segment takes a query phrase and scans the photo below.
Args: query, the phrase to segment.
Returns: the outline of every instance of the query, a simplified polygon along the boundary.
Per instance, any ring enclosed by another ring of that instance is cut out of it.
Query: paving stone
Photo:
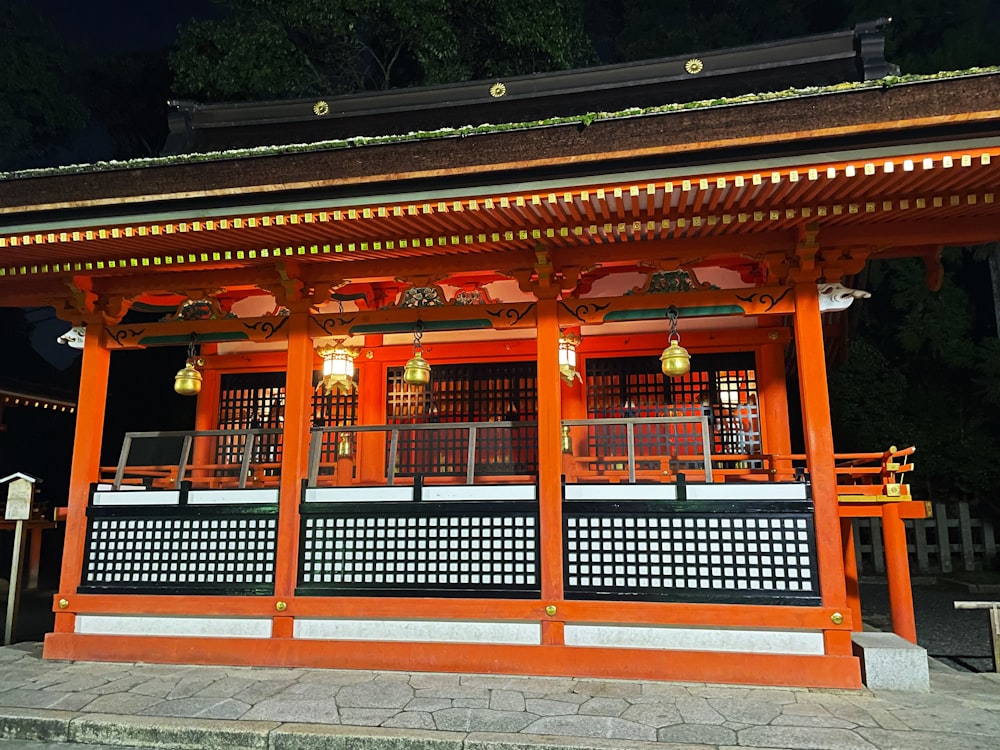
[[[693,696],[717,700],[745,700],[749,698],[750,688],[710,686],[691,687],[688,692]]]
[[[211,678],[191,677],[186,677],[181,679],[165,697],[168,699],[180,699],[192,697],[214,684],[217,680]]]
[[[945,731],[935,732],[896,731],[868,728],[858,729],[858,734],[882,750],[996,750],[1000,745],[1000,736],[972,736],[965,734],[956,734]]]
[[[606,716],[621,716],[624,711],[629,708],[629,703],[623,699],[617,698],[594,697],[579,706],[578,714],[583,715]]]
[[[407,710],[399,713],[383,722],[380,726],[387,727],[410,728],[419,729],[434,729],[435,725],[431,713],[424,711],[411,711]]]
[[[88,692],[98,695],[131,691],[135,687],[146,681],[145,678],[127,674],[110,681],[104,684],[91,689]]]
[[[717,725],[711,725],[687,723],[665,727],[657,730],[656,739],[660,742],[695,743],[712,745],[723,744],[736,744],[737,732],[732,729]]]
[[[304,701],[296,697],[283,694],[254,705],[242,715],[241,719],[265,720],[285,722],[340,724],[339,710],[334,698],[330,697],[320,700]]]
[[[656,703],[658,704],[648,704],[632,705],[622,714],[621,718],[637,722],[655,728],[659,728],[682,723],[682,718],[678,709],[672,704]]]
[[[805,691],[805,689],[773,688],[751,688],[747,697],[748,700],[758,700],[775,704],[784,705],[793,704],[797,702],[797,695]]]
[[[327,684],[347,685],[372,681],[375,672],[364,670],[353,671],[349,670],[329,669],[331,670],[307,670],[296,680],[301,683],[310,682],[321,682]]]
[[[699,724],[721,724],[725,719],[706,699],[698,697],[677,699],[675,705],[684,722]]]
[[[305,724],[287,724],[270,732],[270,750],[462,750],[464,734],[422,731],[418,729],[396,728],[392,729],[360,727],[343,727]]]
[[[238,678],[229,678],[218,681],[199,693],[197,695],[225,695],[250,704],[254,704],[283,692],[288,688],[299,683],[286,680],[273,680],[260,682],[248,681],[245,687],[234,692],[228,692],[233,685],[230,680],[243,681]]]
[[[487,709],[461,708],[456,707],[435,712],[433,716],[437,728],[446,731],[461,731],[468,732],[472,731],[489,732],[520,732],[538,717],[522,712],[498,711]]]
[[[205,747],[214,750],[266,750],[268,746],[268,733],[280,726],[273,722],[227,721],[185,718],[111,715],[94,714],[81,717],[70,722],[69,741],[77,743],[175,748],[179,750],[198,750]]]
[[[595,737],[611,739],[656,741],[656,731],[651,727],[616,717],[588,716],[555,716],[553,717],[542,717],[526,726],[521,731],[526,734],[553,735],[580,737]]]
[[[137,713],[137,715],[179,717],[193,717],[207,719],[237,719],[243,717],[251,707],[250,705],[230,698],[218,698],[188,697],[161,701]]]
[[[176,687],[176,680],[167,680],[155,678],[150,680],[143,682],[130,689],[130,692],[164,698]]]
[[[415,697],[441,698],[454,699],[468,699],[473,698],[483,700],[488,704],[490,695],[490,691],[486,688],[459,686],[442,686],[431,688],[423,688],[415,690]]]
[[[579,705],[571,702],[541,698],[527,698],[525,701],[525,710],[536,715],[542,716],[575,715],[578,711]]]
[[[642,683],[641,688],[641,697],[654,697],[658,699],[668,699],[687,698],[691,696],[690,688],[679,684],[661,683]],[[634,701],[635,697],[628,698]]]
[[[81,709],[93,700],[95,696],[82,693],[62,693],[54,691],[29,690],[24,689],[13,689],[0,694],[0,706],[34,708],[56,709],[66,711],[76,711]]]
[[[556,692],[545,694],[537,697],[580,705],[591,699],[591,696],[583,694],[570,692]]]
[[[95,688],[99,688],[110,681],[102,676],[89,677],[85,675],[75,674],[57,682],[50,683],[43,688],[45,690],[54,690],[66,693],[73,692],[87,692]]]
[[[782,714],[769,723],[773,726],[820,727],[850,729],[854,729],[858,727],[857,723],[844,719],[829,716],[790,715],[788,714]]]
[[[792,748],[796,750],[878,750],[876,747],[851,730],[832,728],[815,728],[756,726],[737,732],[738,745],[761,748]]]
[[[160,698],[125,692],[100,695],[80,710],[95,713],[118,714],[132,714],[139,713],[152,706],[162,702]]]
[[[926,709],[922,711],[910,710],[892,712],[893,716],[912,730],[934,732],[943,732],[972,735],[990,735],[1000,737],[1000,715],[978,710],[957,709],[949,711]]]
[[[452,707],[459,708],[472,708],[477,709],[488,708],[490,707],[488,699],[475,698],[456,698],[452,700]]]
[[[294,681],[313,671],[302,668],[278,668],[256,667],[227,667],[223,669],[224,673],[220,678],[228,677],[250,679],[260,681],[268,681],[272,680],[283,681]]]
[[[507,690],[515,690],[523,693],[528,692],[544,695],[552,692],[569,691],[573,689],[577,681],[571,678],[489,675],[461,675],[460,684],[464,687],[474,687]]]
[[[580,680],[573,686],[572,691],[580,694],[596,697],[629,698],[642,695],[642,686],[638,683],[622,681],[606,681]]]
[[[485,733],[470,733],[466,738],[463,746],[464,750],[707,750],[704,745],[693,746],[672,744],[666,745],[650,741],[615,739],[608,739],[593,737],[527,736],[515,734]]]
[[[510,690],[492,690],[490,695],[489,708],[502,711],[524,711],[526,703],[524,695],[518,691]]]
[[[830,713],[837,718],[852,722],[859,726],[880,727],[887,729],[907,729],[907,727],[889,712],[875,707],[867,710],[851,704],[830,707]]]
[[[340,708],[340,721],[343,725],[366,726],[380,726],[386,721],[401,712],[395,708]]]
[[[781,714],[781,708],[775,704],[736,698],[725,699],[721,698],[711,698],[707,701],[715,710],[728,720],[752,724],[767,724]]]
[[[431,712],[448,708],[453,706],[452,700],[443,698],[433,698],[415,697],[404,706],[404,709],[408,711],[414,711]]]
[[[460,683],[460,675],[454,674],[417,673],[410,675],[409,685],[416,690],[426,688],[457,688]]]

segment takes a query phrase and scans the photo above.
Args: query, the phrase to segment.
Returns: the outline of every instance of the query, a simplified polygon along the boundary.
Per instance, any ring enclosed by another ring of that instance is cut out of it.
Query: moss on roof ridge
[[[999,65],[927,74],[894,75],[871,81],[842,83],[824,86],[814,86],[651,106],[628,108],[612,112],[595,112],[520,122],[458,126],[393,135],[359,136],[306,143],[263,146],[142,158],[122,161],[107,161],[0,172],[0,180],[6,180],[158,167],[297,153],[301,153],[449,138],[461,138],[484,134],[567,125],[590,125],[597,122],[694,110],[707,109],[874,89],[886,89],[896,86],[1000,73]]]

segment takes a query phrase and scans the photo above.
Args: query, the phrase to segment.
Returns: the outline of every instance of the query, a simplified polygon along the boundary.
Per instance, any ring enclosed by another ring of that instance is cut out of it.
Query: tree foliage
[[[994,457],[1000,426],[1000,351],[996,335],[986,262],[956,248],[945,254],[946,272],[940,292],[927,289],[922,262],[913,259],[873,263],[869,277],[873,298],[863,303],[861,320],[847,362],[829,375],[836,446],[840,451],[872,451],[895,445],[917,445],[919,468],[912,481],[920,487],[920,496],[933,501],[962,500],[994,504],[993,490],[1000,479],[1000,467]]]
[[[37,13],[18,3],[0,3],[0,28],[5,29],[3,42],[0,46],[0,169],[25,163],[50,148],[64,144],[87,120],[87,109],[73,92],[74,82],[66,77],[66,71],[73,69],[69,56],[55,33],[47,27]]]
[[[584,32],[577,0],[551,0],[543,4],[526,0],[217,0],[227,14],[219,21],[194,21],[181,28],[177,48],[170,58],[176,95],[212,100],[253,99],[339,93],[414,85],[427,85],[559,69],[588,64],[596,59]]]

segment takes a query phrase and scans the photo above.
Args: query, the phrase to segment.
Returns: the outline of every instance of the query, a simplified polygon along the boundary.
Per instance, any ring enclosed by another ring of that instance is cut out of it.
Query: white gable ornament
[[[849,288],[838,282],[822,282],[818,284],[820,313],[841,311],[849,308],[855,299],[867,299],[871,297],[870,292]]]
[[[74,326],[57,338],[57,343],[68,345],[72,348],[81,350],[84,348],[84,344],[86,329],[84,326]]]

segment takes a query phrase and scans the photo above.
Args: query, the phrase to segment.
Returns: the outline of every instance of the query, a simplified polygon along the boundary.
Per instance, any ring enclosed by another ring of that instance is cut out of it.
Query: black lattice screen
[[[285,389],[285,372],[269,372],[265,373],[226,374],[221,377],[219,429],[243,429],[248,427],[283,428]],[[357,392],[345,393],[338,391],[326,394],[322,389],[316,390],[320,377],[318,370],[313,377],[313,422],[314,426],[351,425],[356,423],[358,403]],[[278,463],[281,458],[281,434],[258,436],[251,463]],[[216,463],[231,463],[238,469],[242,456],[243,437],[234,435],[217,437]],[[339,432],[324,433],[321,463],[335,462]],[[326,473],[332,469],[321,468],[320,473]]]
[[[712,430],[711,453],[760,453],[761,436],[757,399],[757,386],[753,353],[729,353],[725,354],[699,354],[692,358],[692,371],[678,379],[663,376],[657,357],[587,358],[586,379],[588,416],[594,418],[707,416]],[[636,457],[651,456],[699,456],[704,448],[701,426],[693,423],[667,425],[639,424],[634,427]],[[626,429],[618,425],[596,425],[589,429],[589,444],[592,455],[621,457],[627,454]],[[657,468],[659,463],[637,460],[637,468]],[[679,462],[680,469],[701,465],[697,459]],[[613,460],[595,468],[615,468],[620,463]]]
[[[403,367],[389,368],[387,388],[387,423],[395,425],[481,421],[532,422],[537,419],[537,388],[535,362],[504,362],[506,363],[433,365],[432,382],[425,388],[409,386],[402,381]],[[399,476],[428,475],[464,475],[467,467],[468,449],[468,429],[443,429],[431,431],[400,431],[396,471]],[[515,427],[509,428],[478,428],[475,457],[476,474],[533,474],[537,472],[537,439],[535,427]]]
[[[470,501],[443,503],[430,502],[326,503],[304,504],[301,509],[299,594],[326,595],[372,594],[402,596],[494,596],[521,597],[536,596],[540,593],[538,519],[537,503],[507,501],[490,503]]]
[[[818,605],[820,600],[815,555],[815,537],[811,502],[789,501],[761,505],[750,502],[717,502],[665,501],[653,503],[636,502],[614,503],[580,501],[564,503],[565,589],[567,599],[631,599],[635,600]]]
[[[187,507],[88,507],[88,529],[80,593],[124,593],[267,595],[273,594],[277,523],[277,507],[259,505],[241,508],[230,505]]]
[[[229,429],[266,428],[281,429],[283,425],[285,384],[285,372],[226,374],[221,376],[218,429],[224,430]],[[250,462],[254,464],[275,464],[281,461],[281,434],[257,436]],[[216,462],[220,464],[233,464],[238,471],[244,448],[244,437],[239,435],[216,437]],[[277,474],[277,469],[266,469],[265,474]]]

